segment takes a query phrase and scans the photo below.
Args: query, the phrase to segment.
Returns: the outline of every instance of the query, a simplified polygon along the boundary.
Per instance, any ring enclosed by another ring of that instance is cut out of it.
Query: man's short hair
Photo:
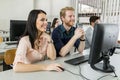
[[[92,23],[90,22],[95,22],[97,20],[101,18],[98,16],[91,16],[89,20],[90,24]]]
[[[64,7],[66,8],[62,8],[60,12],[60,19],[62,16],[65,17],[65,14],[67,10],[75,11],[74,10],[74,8],[72,7]]]

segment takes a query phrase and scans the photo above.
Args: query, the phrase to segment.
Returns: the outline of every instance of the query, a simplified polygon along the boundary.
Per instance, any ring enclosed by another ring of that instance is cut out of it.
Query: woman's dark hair
[[[52,24],[52,28],[55,28],[56,20],[57,22],[58,18],[54,18]]]
[[[34,43],[38,35],[38,31],[36,27],[36,22],[38,15],[38,14],[43,13],[46,15],[46,12],[42,10],[32,10],[29,14],[28,19],[26,25],[25,31],[22,37],[25,36],[29,36],[29,38],[32,48],[34,47]]]

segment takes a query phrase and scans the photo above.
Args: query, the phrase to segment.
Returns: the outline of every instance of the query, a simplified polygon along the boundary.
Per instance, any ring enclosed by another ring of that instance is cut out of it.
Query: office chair
[[[1,55],[0,53],[0,65],[3,65],[3,62],[2,62],[4,59],[4,55]]]
[[[3,69],[3,71],[7,70],[12,69],[12,66],[11,66],[13,63],[15,57],[16,49],[9,49],[11,50],[7,50],[4,54]]]

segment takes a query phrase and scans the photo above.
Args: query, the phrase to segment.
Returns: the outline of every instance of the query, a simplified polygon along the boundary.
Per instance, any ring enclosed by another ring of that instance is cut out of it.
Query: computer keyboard
[[[18,43],[16,42],[6,42],[7,45],[16,45]]]
[[[85,55],[78,57],[64,61],[65,62],[72,65],[78,65],[82,63],[87,62],[89,58],[89,55]]]

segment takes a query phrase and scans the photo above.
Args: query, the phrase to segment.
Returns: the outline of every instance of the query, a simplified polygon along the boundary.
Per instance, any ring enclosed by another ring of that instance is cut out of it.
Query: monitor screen
[[[48,34],[51,34],[51,22],[48,22],[47,28],[46,31]]]
[[[95,24],[93,35],[92,39],[92,43],[90,49],[89,61],[90,65],[93,69],[98,70],[105,72],[113,72],[113,66],[110,65],[109,57],[111,53],[112,55],[113,53],[113,51],[112,51],[116,45],[118,37],[119,29],[118,25],[116,24],[106,24],[100,23],[102,24]]]
[[[23,35],[23,34],[25,30],[26,25],[26,21],[24,20],[10,20],[10,41],[15,41],[19,40],[20,36]]]

